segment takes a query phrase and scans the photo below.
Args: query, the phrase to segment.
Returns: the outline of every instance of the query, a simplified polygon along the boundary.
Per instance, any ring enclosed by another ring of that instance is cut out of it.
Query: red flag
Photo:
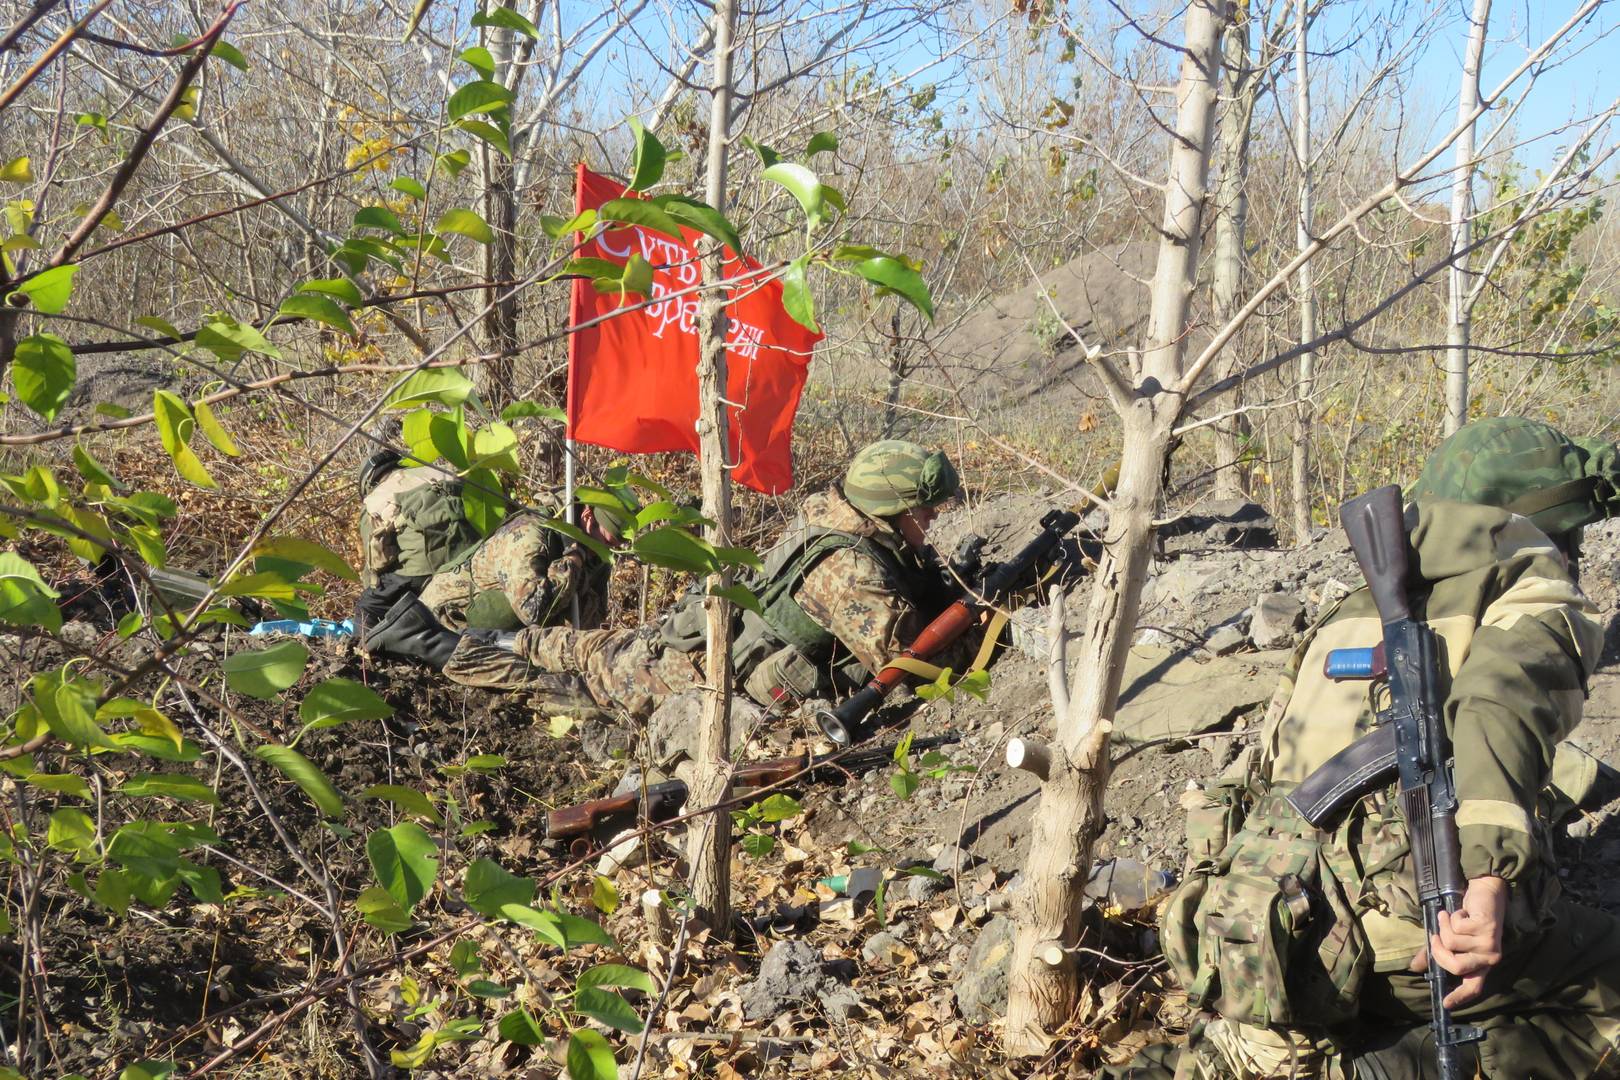
[[[685,244],[641,227],[611,230],[586,244],[577,254],[621,262],[636,252],[654,266],[651,306],[623,313],[570,335],[567,411],[569,436],[578,441],[634,453],[698,451],[697,320],[701,268],[694,246],[698,232],[684,229]],[[759,285],[749,281],[730,291],[727,398],[733,476],[737,482],[768,494],[779,494],[793,486],[791,430],[814,345],[822,338],[791,319],[784,311],[780,281]],[[618,293],[597,293],[588,280],[575,279],[572,296],[572,325],[578,326],[620,307]],[[622,185],[579,166],[576,209],[594,208],[625,193]],[[759,270],[759,263],[730,256],[726,276]]]

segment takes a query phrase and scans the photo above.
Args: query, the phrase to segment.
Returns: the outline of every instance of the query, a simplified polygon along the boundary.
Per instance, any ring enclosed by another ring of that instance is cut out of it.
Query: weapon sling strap
[[[997,609],[986,628],[982,642],[972,662],[962,675],[967,675],[984,669],[1009,619],[1007,612]],[[887,662],[883,668],[895,668],[929,681],[938,681],[945,668],[914,657],[899,656]]]

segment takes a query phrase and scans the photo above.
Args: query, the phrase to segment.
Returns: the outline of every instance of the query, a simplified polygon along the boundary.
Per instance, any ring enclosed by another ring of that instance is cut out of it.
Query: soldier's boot
[[[461,635],[446,628],[434,618],[430,610],[412,593],[399,598],[382,618],[369,627],[361,639],[362,647],[371,654],[419,661],[437,670],[442,670],[461,639]]]
[[[356,633],[363,642],[372,629],[381,623],[402,598],[408,595],[419,595],[424,579],[404,576],[390,573],[382,575],[376,585],[364,588],[356,599],[353,617]]]

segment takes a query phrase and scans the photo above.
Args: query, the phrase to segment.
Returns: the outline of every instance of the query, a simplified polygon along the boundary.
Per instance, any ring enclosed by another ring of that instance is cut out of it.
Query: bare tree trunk
[[[1025,870],[1026,884],[1015,909],[1018,929],[1011,970],[1005,1049],[1014,1056],[1043,1053],[1053,1034],[1072,1014],[1078,990],[1072,951],[1078,940],[1081,902],[1095,840],[1103,828],[1102,799],[1109,773],[1109,745],[1119,686],[1151,556],[1153,513],[1162,496],[1163,466],[1183,398],[1169,390],[1180,382],[1191,297],[1195,283],[1217,94],[1225,0],[1192,0],[1187,9],[1185,49],[1177,95],[1177,112],[1145,352],[1133,379],[1105,365],[1104,374],[1124,428],[1122,462],[1101,561],[1095,573],[1086,631],[1080,642],[1072,693],[1065,669],[1052,678],[1056,734]]]
[[[493,234],[492,242],[484,246],[482,257],[483,277],[488,286],[487,301],[493,305],[483,319],[484,349],[490,353],[507,353],[480,366],[479,389],[489,407],[497,413],[515,398],[515,351],[518,346],[518,300],[509,283],[515,279],[516,255],[515,232],[517,216],[517,197],[513,160],[485,142],[480,144],[483,215]],[[515,89],[520,76],[516,66],[514,31],[497,25],[482,28],[495,66],[495,78],[509,89]],[[516,138],[515,126],[509,128],[512,138]],[[490,0],[490,9],[502,5]]]
[[[1299,170],[1296,248],[1303,253],[1312,243],[1313,205],[1313,168],[1310,125],[1310,95],[1308,41],[1308,3],[1296,0],[1295,55],[1296,97],[1294,123],[1294,153]],[[1314,351],[1305,351],[1299,358],[1294,434],[1291,461],[1293,534],[1296,545],[1309,541],[1312,524],[1309,486],[1310,440],[1313,423],[1312,402],[1316,357]],[[1316,314],[1312,263],[1306,260],[1297,271],[1296,282],[1301,343],[1316,339]]]
[[[1250,0],[1238,0],[1233,6],[1232,19],[1222,38],[1223,70],[1219,136],[1220,158],[1211,282],[1214,319],[1219,323],[1228,321],[1239,305],[1245,257],[1248,165],[1257,82],[1252,67]],[[1249,471],[1242,463],[1242,444],[1250,434],[1247,416],[1239,413],[1215,426],[1215,496],[1222,498],[1246,498],[1249,494]],[[1240,354],[1234,349],[1228,351],[1218,366],[1216,378],[1223,378],[1235,370]],[[1242,406],[1241,387],[1229,399],[1233,410]]]
[[[1469,349],[1471,338],[1471,277],[1468,249],[1472,241],[1473,189],[1475,166],[1477,120],[1473,117],[1480,104],[1480,72],[1492,0],[1474,0],[1459,93],[1458,120],[1464,128],[1456,142],[1450,219],[1451,263],[1448,276],[1449,312],[1446,361],[1444,434],[1450,435],[1467,421],[1469,410]]]
[[[728,329],[724,290],[713,286],[702,294],[698,379],[700,400],[700,453],[704,515],[714,522],[707,535],[715,545],[730,545],[731,503],[726,458],[729,444],[725,397],[727,382],[726,340]],[[704,601],[707,619],[706,688],[701,718],[691,805],[698,808],[723,801],[730,776],[731,632],[731,603],[713,594]],[[695,905],[718,935],[729,933],[729,863],[732,825],[728,814],[719,812],[707,815],[690,833],[690,882]],[[707,158],[706,200],[724,213],[732,87],[732,43],[736,14],[735,0],[718,0],[714,16],[716,31]],[[724,277],[722,245],[706,236],[701,241],[704,278],[711,285]],[[709,579],[711,593],[728,584],[728,574],[716,574]]]

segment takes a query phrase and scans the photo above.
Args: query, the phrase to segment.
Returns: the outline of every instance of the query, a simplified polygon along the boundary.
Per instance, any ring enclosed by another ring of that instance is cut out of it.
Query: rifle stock
[[[1458,984],[1458,979],[1434,960],[1432,941],[1438,931],[1440,911],[1457,911],[1466,886],[1461,867],[1450,747],[1443,720],[1441,642],[1427,625],[1413,618],[1406,590],[1408,555],[1402,501],[1398,487],[1385,486],[1345,503],[1340,517],[1382,621],[1390,706],[1378,719],[1393,730],[1399,804],[1408,830],[1417,896],[1423,911],[1429,960],[1427,973],[1435,1048],[1440,1080],[1464,1080],[1460,1046],[1481,1037],[1478,1029],[1454,1023],[1443,1000]]]

